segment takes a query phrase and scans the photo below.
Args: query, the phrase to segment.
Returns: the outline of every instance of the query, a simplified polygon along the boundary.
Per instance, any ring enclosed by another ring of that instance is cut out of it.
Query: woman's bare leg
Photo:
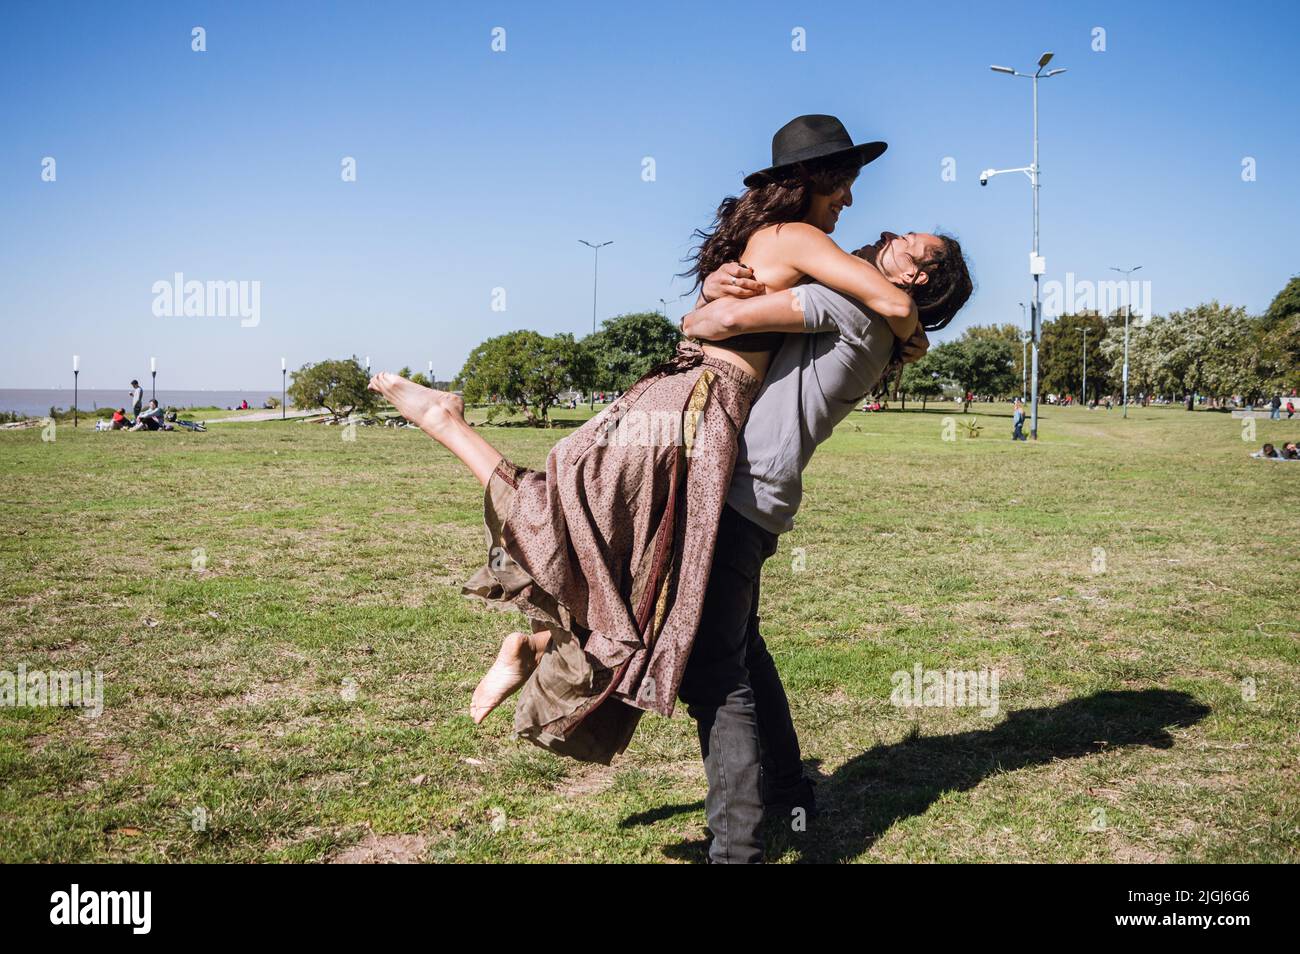
[[[369,387],[384,396],[402,415],[444,446],[467,466],[485,488],[503,456],[465,421],[463,400],[456,395],[424,387],[390,372],[380,372],[371,379]]]
[[[474,692],[471,700],[470,713],[475,723],[481,723],[488,714],[523,685],[537,666],[549,645],[552,634],[548,629],[532,634],[516,632],[505,637],[496,660],[481,680]]]
[[[459,458],[485,487],[503,456],[465,421],[463,400],[456,395],[424,387],[390,372],[379,372],[370,381],[369,388],[383,395],[405,417]],[[550,644],[552,632],[544,630],[536,633],[511,633],[504,639],[496,660],[481,680],[472,697],[470,713],[476,723],[480,722],[495,708],[524,684]]]

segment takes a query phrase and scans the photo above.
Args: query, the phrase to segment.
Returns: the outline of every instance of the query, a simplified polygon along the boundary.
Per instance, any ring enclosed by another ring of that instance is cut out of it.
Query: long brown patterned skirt
[[[490,559],[464,587],[465,594],[524,612],[534,628],[555,631],[550,647],[521,691],[515,713],[514,732],[545,748],[583,760],[608,763],[626,747],[644,711],[672,715],[679,683],[697,630],[719,522],[733,468],[738,437],[760,383],[727,361],[705,356],[696,343],[682,342],[674,359],[651,371],[606,409],[553,447],[543,471],[526,470],[503,459],[485,491],[485,524]]]

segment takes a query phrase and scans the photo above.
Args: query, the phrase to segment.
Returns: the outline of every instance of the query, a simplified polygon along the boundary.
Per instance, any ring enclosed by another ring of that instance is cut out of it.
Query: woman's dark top
[[[784,332],[767,332],[763,333],[750,333],[739,335],[711,343],[716,346],[736,351],[761,352],[766,351],[774,351],[780,347],[786,336]]]

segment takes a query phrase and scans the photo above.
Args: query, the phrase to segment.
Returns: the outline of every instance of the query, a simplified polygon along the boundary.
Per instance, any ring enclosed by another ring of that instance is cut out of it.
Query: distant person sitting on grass
[[[121,430],[128,429],[131,423],[125,412],[125,408],[120,408],[115,410],[112,416],[110,430]]]
[[[151,399],[148,408],[140,413],[131,429],[133,431],[170,429],[163,420],[163,413],[156,400]]]

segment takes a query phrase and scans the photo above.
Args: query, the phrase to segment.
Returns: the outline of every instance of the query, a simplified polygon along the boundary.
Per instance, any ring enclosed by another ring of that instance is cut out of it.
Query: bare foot
[[[496,660],[481,680],[472,696],[470,714],[476,724],[481,722],[489,713],[524,684],[535,667],[537,660],[528,633],[514,632],[505,637]]]
[[[464,404],[462,398],[449,393],[428,388],[390,372],[378,372],[370,381],[369,388],[383,395],[404,417],[430,433],[434,433],[457,421],[464,423]]]

